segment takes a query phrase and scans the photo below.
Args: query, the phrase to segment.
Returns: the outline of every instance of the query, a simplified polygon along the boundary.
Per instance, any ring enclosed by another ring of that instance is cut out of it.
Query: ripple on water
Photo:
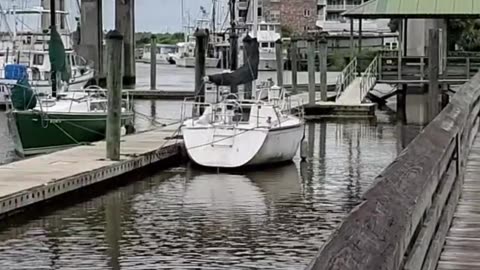
[[[25,222],[12,220],[11,226],[3,228],[0,232],[0,269],[301,269],[310,262],[320,246],[357,202],[376,176],[398,154],[396,127],[387,124],[371,125],[367,123],[346,124],[336,123],[321,123],[309,125],[315,134],[308,133],[312,154],[309,163],[296,163],[240,173],[218,173],[185,167],[172,169],[117,189],[100,196],[77,203]]]

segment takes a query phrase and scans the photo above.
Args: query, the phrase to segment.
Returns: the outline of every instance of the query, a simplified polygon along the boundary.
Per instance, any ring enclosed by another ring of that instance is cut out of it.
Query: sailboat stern
[[[258,153],[264,144],[268,134],[268,129],[256,129],[224,128],[191,127],[184,126],[182,130],[185,146],[189,157],[196,163],[202,166],[208,167],[225,168],[235,168],[247,165]]]

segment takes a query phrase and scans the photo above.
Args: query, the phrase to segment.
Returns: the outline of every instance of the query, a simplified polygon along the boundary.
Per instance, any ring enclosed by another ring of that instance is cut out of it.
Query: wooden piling
[[[208,30],[204,29],[197,29],[194,35],[196,39],[195,58],[195,94],[198,96],[204,97],[205,93],[205,84],[203,80],[205,76],[206,49],[208,42]]]
[[[123,84],[126,86],[131,86],[135,85],[136,80],[135,51],[135,29],[134,18],[135,14],[134,7],[134,0],[116,0],[115,3],[115,23],[116,29],[118,29],[124,38],[123,61]]]
[[[283,87],[283,44],[281,39],[278,39],[275,43],[276,60],[277,68],[277,84],[279,87]]]
[[[429,57],[428,61],[429,77],[428,103],[428,121],[430,122],[436,117],[439,112],[439,100],[438,100],[440,92],[439,85],[439,29],[429,29],[429,42],[428,53]]]
[[[108,33],[106,37],[107,46],[108,64],[107,86],[108,92],[108,112],[107,121],[106,142],[107,158],[116,161],[120,160],[120,146],[121,114],[122,82],[122,73],[120,67],[122,64],[123,37],[116,29]]]
[[[156,90],[156,73],[157,73],[156,69],[157,65],[156,56],[157,51],[156,40],[156,36],[152,34],[151,39],[150,58],[150,82],[151,90]]]
[[[315,95],[316,97],[315,90],[315,83],[316,85],[315,78],[315,41],[313,37],[309,37],[307,40],[307,50],[308,72],[308,79],[309,85],[308,83],[309,95],[309,105],[315,105]]]
[[[319,51],[320,73],[320,83],[321,97],[321,101],[327,101],[327,65],[328,49],[328,45],[327,40],[324,34],[321,34],[319,42]]]
[[[297,44],[298,40],[296,37],[292,37],[291,42],[290,52],[291,60],[291,65],[292,81],[292,85],[293,91],[297,91],[298,83],[298,59],[298,49]]]

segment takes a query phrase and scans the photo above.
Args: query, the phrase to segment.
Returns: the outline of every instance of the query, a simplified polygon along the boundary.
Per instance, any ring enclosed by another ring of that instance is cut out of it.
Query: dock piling
[[[440,92],[439,83],[439,30],[437,29],[430,29],[429,34],[429,52],[428,50],[429,57],[429,61],[428,65],[429,73],[428,105],[428,121],[430,122],[436,117],[439,112],[439,96]]]
[[[313,37],[309,37],[307,40],[307,47],[308,69],[308,77],[309,87],[308,85],[309,93],[309,105],[315,105],[315,95],[316,97],[315,88],[316,84],[315,79],[315,41]]]
[[[205,85],[203,79],[205,76],[206,49],[208,42],[208,34],[209,36],[208,30],[204,29],[197,29],[194,35],[196,39],[195,58],[195,94],[198,96],[205,96]]]
[[[297,44],[298,40],[296,37],[292,37],[291,42],[290,48],[291,64],[292,81],[292,85],[293,91],[297,91],[298,83],[298,73],[297,75],[298,69],[298,60],[297,62],[298,57],[298,53]]]
[[[150,58],[150,82],[151,90],[156,90],[156,57],[157,50],[156,41],[156,36],[152,34],[151,39]]]
[[[125,86],[134,86],[136,82],[135,55],[135,37],[134,39],[135,31],[134,18],[135,14],[134,7],[134,0],[115,0],[115,11],[116,15],[115,23],[116,29],[118,29],[122,35],[124,39],[123,62],[123,67],[124,71],[122,80]]]
[[[122,55],[123,45],[123,36],[116,30],[112,30],[106,35],[108,62],[107,89],[108,89],[108,111],[106,137],[106,150],[108,159],[116,161],[120,160],[120,148],[121,114],[122,84],[122,72],[119,68],[122,64],[123,59]]]
[[[319,45],[319,53],[320,75],[320,83],[321,97],[321,101],[327,101],[328,97],[327,96],[327,67],[328,47],[327,40],[323,32],[320,36]]]
[[[281,39],[278,39],[275,43],[276,60],[277,68],[277,84],[279,87],[283,87],[283,44]]]

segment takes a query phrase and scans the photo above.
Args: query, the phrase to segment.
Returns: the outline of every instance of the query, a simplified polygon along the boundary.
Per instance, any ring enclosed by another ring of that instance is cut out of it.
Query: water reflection
[[[307,265],[322,244],[352,208],[375,178],[397,155],[404,140],[403,135],[412,133],[390,124],[363,122],[320,122],[307,124],[306,135],[309,145],[307,162],[300,162],[299,157],[293,163],[247,171],[225,172],[208,171],[188,166],[171,169],[146,178],[92,198],[87,198],[48,212],[39,212],[37,217],[11,219],[0,228],[0,269],[56,269],[301,269]],[[148,102],[140,107],[148,115],[159,115],[158,102]],[[154,123],[143,121],[144,128]]]

